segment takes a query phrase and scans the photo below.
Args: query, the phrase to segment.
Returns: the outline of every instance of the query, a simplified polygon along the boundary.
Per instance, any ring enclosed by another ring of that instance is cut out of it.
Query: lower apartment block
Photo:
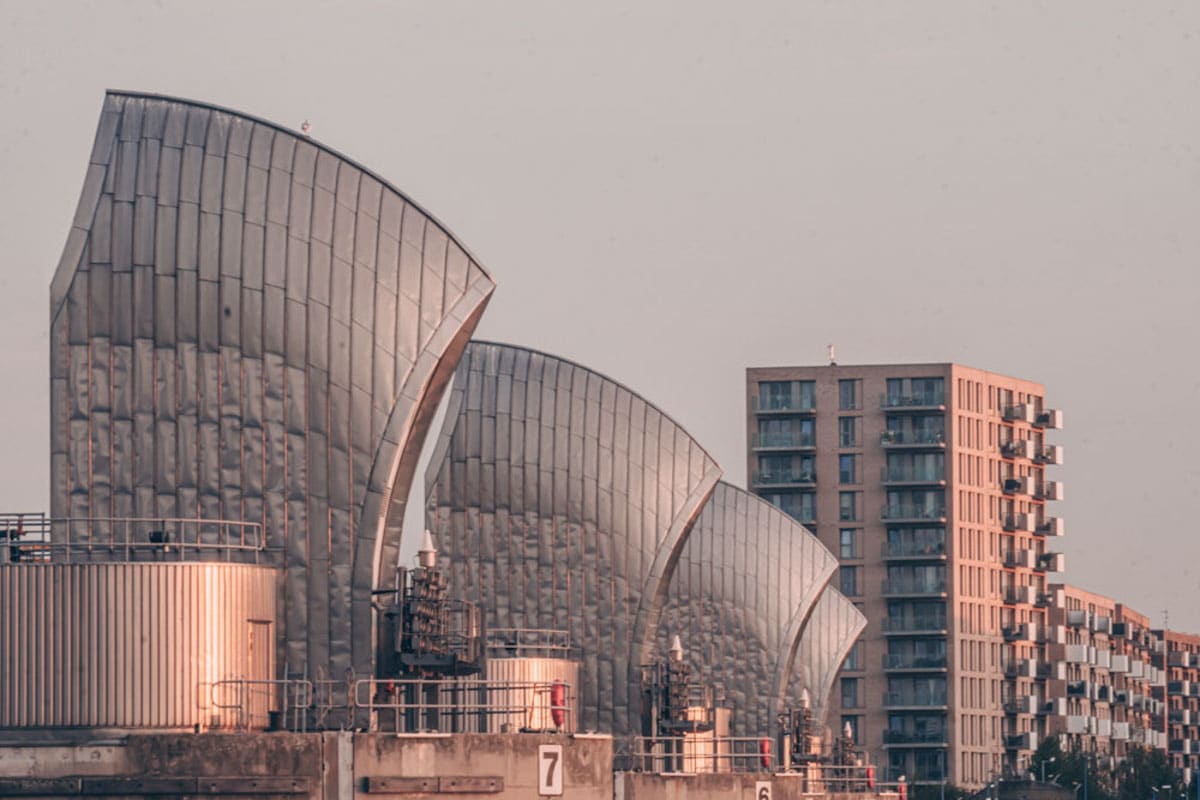
[[[1156,688],[1161,688],[1163,673],[1155,664],[1162,650],[1161,636],[1150,629],[1148,618],[1113,599],[1062,583],[1051,587],[1062,599],[1050,610],[1047,655],[1056,672],[1048,684],[1046,735],[1058,736],[1064,749],[1078,749],[1095,755],[1101,762],[1110,766],[1126,756],[1132,744],[1163,748],[1166,739],[1159,724],[1164,704],[1153,696]]]
[[[1183,771],[1189,781],[1200,765],[1200,636],[1167,630],[1156,631],[1163,644],[1158,654],[1156,663],[1162,668],[1165,659],[1165,682],[1155,687],[1155,696],[1161,700],[1165,698],[1166,719],[1158,718],[1156,727],[1165,732],[1169,760],[1174,767]]]

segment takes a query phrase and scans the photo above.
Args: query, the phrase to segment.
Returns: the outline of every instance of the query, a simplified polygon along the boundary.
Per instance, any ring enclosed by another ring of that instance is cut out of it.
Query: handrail
[[[572,685],[563,681],[500,681],[472,678],[456,678],[431,680],[371,678],[353,681],[350,699],[354,706],[371,712],[380,726],[390,717],[397,732],[433,730],[439,732],[484,732],[496,727],[516,724],[519,730],[558,730],[573,731],[575,727],[575,699]],[[390,710],[390,715],[378,714]]]
[[[240,553],[256,558],[267,548],[261,523],[219,519],[172,517],[50,517],[42,513],[0,513],[0,564],[10,561],[57,562],[90,561],[94,555],[105,555],[123,560],[186,560],[188,556],[201,552],[216,552],[227,556]]]
[[[668,773],[771,772],[777,766],[774,742],[768,737],[719,737],[702,734],[686,736],[636,736],[630,738],[629,758],[634,771],[663,774]]]
[[[307,716],[305,712],[313,705],[313,682],[303,679],[253,679],[238,678],[214,681],[210,686],[209,704],[215,709],[236,711],[236,730],[247,730],[253,703],[261,703],[265,700],[264,712],[281,711],[281,726],[289,731],[289,716],[291,716],[291,724],[303,731],[307,729]],[[231,702],[219,702],[217,693],[233,688],[235,700]],[[265,687],[265,698],[251,697],[251,691],[256,687]],[[277,689],[282,691],[282,698],[275,694]]]

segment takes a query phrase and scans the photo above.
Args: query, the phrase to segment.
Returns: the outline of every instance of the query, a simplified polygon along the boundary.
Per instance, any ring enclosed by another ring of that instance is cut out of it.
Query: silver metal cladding
[[[370,590],[390,581],[398,552],[403,509],[423,438],[447,381],[495,286],[490,277],[444,227],[382,179],[303,135],[224,109],[172,98],[111,92],[105,100],[76,215],[51,288],[51,516],[79,518],[157,517],[242,520],[262,524],[271,564],[287,570],[281,597],[284,646],[278,661],[311,678],[373,675],[375,638]],[[53,533],[58,542],[105,533],[101,525],[65,525]]]
[[[459,365],[443,430],[426,478],[428,519],[454,594],[482,606],[489,627],[565,630],[581,650],[578,728],[619,734],[640,733],[640,664],[651,657],[669,580],[689,530],[721,474],[714,460],[676,423],[626,387],[574,363],[524,348],[472,341]]]
[[[676,634],[680,637],[685,655],[698,679],[724,692],[724,705],[733,709],[731,734],[738,737],[777,735],[778,714],[793,702],[786,693],[796,667],[797,645],[814,606],[836,569],[837,560],[816,537],[785,513],[748,492],[721,481],[715,489],[688,538],[670,583],[669,598],[658,629],[657,654],[665,656]]]

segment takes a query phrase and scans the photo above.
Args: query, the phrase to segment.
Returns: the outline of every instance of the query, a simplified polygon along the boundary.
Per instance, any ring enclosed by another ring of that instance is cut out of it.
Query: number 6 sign
[[[562,745],[540,745],[538,753],[538,795],[543,796],[561,796],[563,791]]]
[[[755,796],[756,800],[772,800],[772,784],[768,781],[757,781],[755,787]]]

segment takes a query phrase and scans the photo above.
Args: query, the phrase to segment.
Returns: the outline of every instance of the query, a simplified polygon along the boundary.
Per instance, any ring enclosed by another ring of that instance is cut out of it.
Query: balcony
[[[1025,604],[1032,604],[1034,596],[1033,588],[1029,586],[1009,586],[1004,588],[1003,593],[1003,602],[1008,605]]]
[[[1036,483],[1034,478],[1030,476],[1022,477],[1007,477],[1002,479],[1001,485],[1002,492],[1006,494],[1034,496],[1037,489]]]
[[[947,708],[947,694],[943,691],[931,691],[924,691],[886,692],[882,698],[882,703],[885,708],[892,709],[908,709]]]
[[[752,436],[752,450],[805,450],[814,449],[816,444],[814,433],[798,431],[778,431],[774,432],[755,432]]]
[[[1018,641],[1035,641],[1037,637],[1037,623],[1020,623],[1016,624],[1005,625],[1002,629],[1002,633],[1005,640],[1009,642]]]
[[[1065,645],[1066,639],[1066,631],[1064,625],[1048,625],[1043,628],[1041,641],[1045,644],[1050,644]]]
[[[902,561],[945,561],[947,557],[944,543],[928,544],[921,544],[910,542],[883,542],[881,546],[882,556],[885,560]]]
[[[944,486],[946,482],[944,470],[891,467],[882,467],[881,472],[881,482],[886,485],[898,486],[909,485],[933,485]]]
[[[1082,609],[1072,609],[1067,611],[1067,625],[1070,627],[1084,627],[1089,625],[1089,616],[1088,612]]]
[[[1063,419],[1063,412],[1058,409],[1046,409],[1034,415],[1033,423],[1042,428],[1058,430],[1062,429]]]
[[[1002,457],[1010,459],[1017,458],[1032,460],[1036,457],[1037,453],[1035,442],[1028,440],[1011,440],[1000,444],[1000,453]]]
[[[1008,514],[1003,519],[1003,526],[1005,531],[1014,532],[1028,532],[1033,533],[1036,529],[1036,518],[1030,514],[1019,513],[1017,514]]]
[[[1065,553],[1060,553],[1047,552],[1040,555],[1038,562],[1039,568],[1047,572],[1051,572],[1060,573],[1065,571]]]
[[[1110,668],[1112,672],[1121,674],[1129,672],[1130,655],[1125,654],[1114,654],[1112,657],[1112,663]]]
[[[1034,569],[1038,562],[1038,556],[1034,551],[1027,549],[1017,549],[1007,551],[1003,553],[1003,563],[1006,568],[1023,568]]]
[[[755,414],[762,415],[810,414],[815,413],[815,398],[810,395],[794,394],[790,396],[756,396],[752,398],[752,408]]]
[[[1037,678],[1040,680],[1052,680],[1065,681],[1067,666],[1063,661],[1051,661],[1050,662],[1042,663],[1038,666]]]
[[[884,634],[893,636],[910,635],[938,635],[943,636],[948,633],[947,622],[944,617],[888,617],[881,620],[881,627]]]
[[[1032,424],[1036,418],[1036,410],[1032,404],[1013,404],[1005,407],[1002,411],[1002,417],[1005,422],[1026,422]]]
[[[1065,494],[1064,484],[1060,481],[1045,481],[1042,485],[1038,487],[1035,496],[1038,499],[1054,501],[1060,501],[1064,500]]]
[[[946,580],[927,580],[910,578],[908,579],[885,580],[882,585],[882,593],[884,597],[889,597],[946,596]]]
[[[906,411],[917,412],[944,411],[946,406],[944,395],[939,393],[931,394],[909,395],[888,394],[880,395],[880,410],[895,412],[902,412]]]
[[[1071,681],[1066,684],[1066,696],[1069,698],[1073,697],[1084,699],[1093,699],[1093,688],[1091,683],[1083,680]]]
[[[1065,533],[1065,523],[1062,518],[1054,517],[1048,517],[1040,524],[1036,528],[1037,533],[1044,536],[1063,536]]]
[[[945,654],[934,656],[921,656],[910,654],[896,654],[888,653],[882,655],[882,668],[886,671],[896,672],[901,671],[945,671],[947,667],[947,659]]]
[[[1038,663],[1036,659],[1002,659],[1002,666],[1004,674],[1007,678],[1027,677],[1030,678],[1036,677],[1038,673]]]
[[[1022,695],[1016,697],[1010,698],[1004,702],[1003,706],[1004,710],[1007,715],[1036,715],[1039,711],[1039,705],[1037,697],[1030,695]]]
[[[785,470],[773,471],[763,470],[752,473],[752,486],[756,489],[787,488],[801,487],[810,488],[816,486],[816,479],[815,472],[802,470]]]
[[[1005,745],[1007,750],[1036,750],[1038,738],[1036,732],[1027,732],[1018,734],[1012,734],[1005,736]]]
[[[1125,741],[1130,738],[1130,723],[1114,721],[1112,724],[1112,737],[1114,740]]]
[[[888,522],[910,522],[914,523],[934,521],[945,523],[946,519],[946,514],[944,506],[933,506],[901,503],[884,505],[881,509],[881,520]]]
[[[1186,651],[1172,651],[1167,654],[1167,662],[1168,666],[1189,668],[1194,665],[1191,653]]]
[[[884,745],[918,745],[944,747],[948,747],[948,737],[945,730],[925,731],[903,731],[884,729]]]
[[[1064,448],[1060,445],[1050,445],[1043,447],[1035,452],[1035,457],[1038,462],[1048,465],[1060,465],[1064,463]]]
[[[945,435],[941,432],[911,431],[885,431],[881,436],[881,445],[886,448],[909,448],[913,449],[930,448],[945,448]]]

